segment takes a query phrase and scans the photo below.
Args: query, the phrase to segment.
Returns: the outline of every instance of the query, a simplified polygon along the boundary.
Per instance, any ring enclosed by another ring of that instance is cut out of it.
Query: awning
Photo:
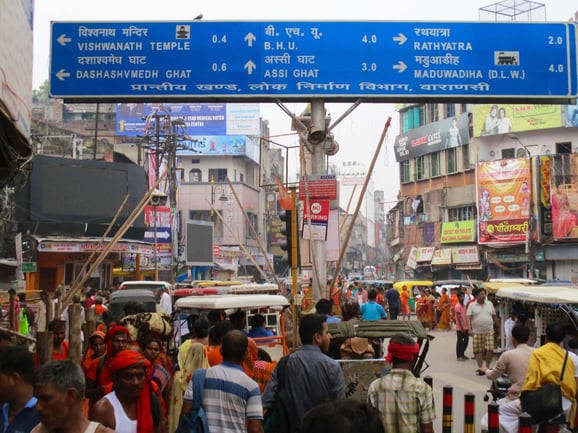
[[[63,252],[70,253],[91,253],[94,251],[104,251],[107,247],[112,238],[105,238],[101,244],[101,238],[85,237],[70,238],[66,237],[47,237],[33,236],[38,243],[37,251],[41,253],[59,253]],[[119,239],[109,253],[119,253],[146,254],[150,255],[154,253],[152,244],[142,241],[126,239]]]

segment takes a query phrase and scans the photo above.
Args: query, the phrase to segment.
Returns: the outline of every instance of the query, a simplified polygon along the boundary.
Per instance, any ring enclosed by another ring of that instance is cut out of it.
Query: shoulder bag
[[[532,416],[532,424],[539,424],[563,414],[562,403],[562,396],[561,385],[568,358],[568,350],[566,353],[558,384],[550,382],[543,385],[540,389],[533,391],[523,391],[520,397],[522,409]]]

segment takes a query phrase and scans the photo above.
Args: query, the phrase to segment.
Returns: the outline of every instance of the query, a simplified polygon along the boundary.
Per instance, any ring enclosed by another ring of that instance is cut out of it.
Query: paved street
[[[432,331],[431,333],[435,338],[431,343],[430,350],[426,359],[429,365],[422,377],[431,376],[433,380],[436,410],[435,432],[442,432],[443,387],[447,385],[453,386],[453,427],[452,431],[457,433],[463,431],[464,415],[464,395],[469,392],[475,394],[475,432],[480,432],[480,419],[487,409],[487,403],[483,401],[485,391],[489,388],[490,382],[485,376],[478,376],[474,373],[477,367],[475,360],[460,362],[456,360],[455,349],[456,336],[455,331]],[[466,353],[469,358],[473,357],[471,342]]]

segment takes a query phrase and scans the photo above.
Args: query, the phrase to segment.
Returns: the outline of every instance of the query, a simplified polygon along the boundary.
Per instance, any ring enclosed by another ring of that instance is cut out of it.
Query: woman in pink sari
[[[567,195],[563,190],[563,185],[559,184],[556,189],[556,191],[552,196],[551,202],[552,212],[553,234],[554,238],[566,238],[571,236],[573,229],[577,224],[577,220],[576,215],[571,212],[569,200]]]

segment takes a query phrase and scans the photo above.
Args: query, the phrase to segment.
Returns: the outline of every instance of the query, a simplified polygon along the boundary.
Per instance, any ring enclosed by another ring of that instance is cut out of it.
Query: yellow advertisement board
[[[440,243],[452,243],[473,242],[475,239],[475,220],[444,222],[442,225]]]
[[[561,127],[563,123],[562,106],[558,105],[524,104],[476,104],[474,107],[474,136],[486,136],[498,134],[503,134],[552,128]]]

